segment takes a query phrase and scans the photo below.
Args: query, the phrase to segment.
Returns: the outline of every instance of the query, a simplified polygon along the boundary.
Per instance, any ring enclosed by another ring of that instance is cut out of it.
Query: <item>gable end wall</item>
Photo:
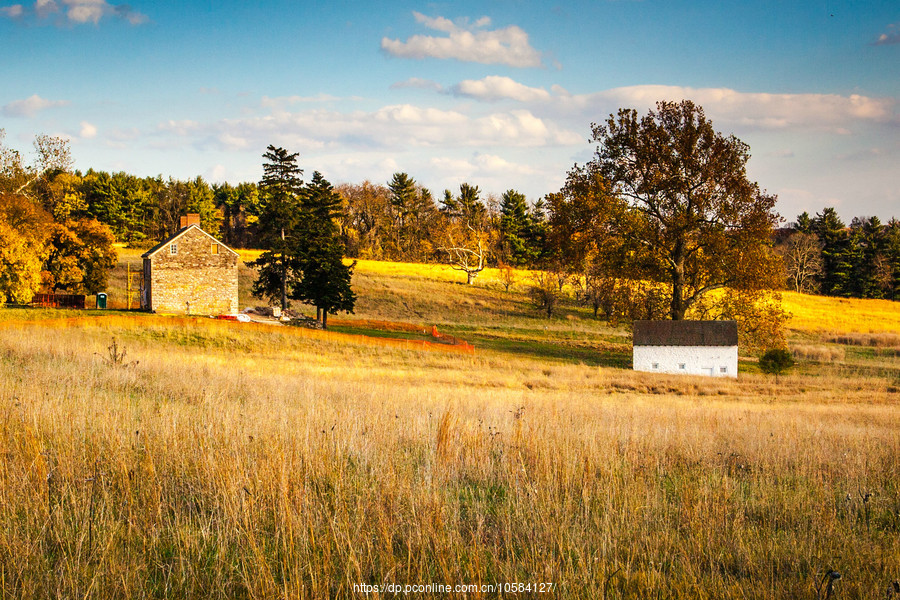
[[[150,307],[154,312],[204,315],[233,314],[238,313],[238,257],[220,244],[219,254],[212,254],[211,247],[214,241],[200,230],[195,228],[186,232],[162,248],[151,257],[148,297]],[[171,255],[169,247],[171,243],[177,243],[177,254]]]

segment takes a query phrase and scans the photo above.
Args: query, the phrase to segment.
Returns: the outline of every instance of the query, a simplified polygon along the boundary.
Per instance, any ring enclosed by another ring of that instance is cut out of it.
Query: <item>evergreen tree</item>
[[[487,212],[485,205],[480,201],[480,190],[478,186],[473,186],[465,182],[459,185],[460,192],[456,202],[457,208],[457,216],[471,226],[477,228],[482,224]]]
[[[319,172],[314,172],[312,179],[303,192],[301,204],[302,214],[296,250],[298,270],[302,275],[291,283],[290,297],[317,307],[317,317],[321,320],[323,329],[327,328],[327,313],[335,314],[340,311],[353,312],[355,298],[350,285],[354,263],[348,266],[343,264],[344,247],[337,224],[341,199],[332,186]]]
[[[350,266],[343,264],[343,245],[337,237],[332,237],[315,246],[308,249],[303,260],[302,276],[293,284],[290,297],[315,306],[323,329],[327,329],[327,314],[336,314],[341,311],[353,313],[356,298],[351,288],[352,271],[356,264],[355,260]]]
[[[501,214],[500,225],[501,251],[505,256],[508,263],[517,266],[525,266],[533,263],[538,256],[532,244],[532,222],[529,214],[525,196],[515,190],[510,189],[502,195],[500,209]]]
[[[258,270],[258,277],[252,288],[253,296],[280,300],[282,310],[287,309],[288,287],[301,273],[297,247],[300,243],[300,226],[302,222],[300,199],[303,192],[302,172],[297,163],[298,153],[289,153],[284,149],[269,145],[265,154],[264,175],[258,186],[261,208],[259,218],[259,243],[266,250],[253,264]]]
[[[454,219],[458,217],[460,210],[459,202],[450,189],[444,189],[442,200],[441,199],[440,211],[443,215],[451,219]]]
[[[256,185],[252,183],[242,183],[236,186],[227,183],[213,186],[213,190],[216,207],[222,211],[222,228],[223,242],[232,247],[247,248],[253,226],[256,222],[259,206],[259,198]]]
[[[878,268],[886,254],[887,242],[885,231],[885,227],[876,215],[867,219],[860,220],[859,248],[857,267],[854,279],[859,287],[859,296],[863,298],[883,298],[884,291]]]
[[[538,199],[531,208],[528,213],[528,226],[526,239],[535,257],[532,263],[539,263],[545,260],[549,253],[548,245],[549,241],[549,225],[545,209],[545,203],[543,199]]]
[[[306,228],[308,229],[310,225],[314,227],[316,235],[324,237],[332,237],[338,234],[337,220],[340,214],[341,198],[335,191],[333,187],[317,170],[313,175],[312,179],[303,190],[300,203]]]
[[[414,180],[406,173],[395,173],[388,185],[390,192],[390,202],[393,224],[393,240],[400,256],[404,257],[410,251],[410,246],[413,241],[410,229],[410,223],[413,219],[417,194]]]
[[[822,268],[821,285],[822,293],[826,295],[840,295],[847,296],[851,295],[852,266],[848,259],[848,236],[843,223],[834,208],[829,207],[818,213],[813,221],[813,229],[823,246],[822,255]]]
[[[887,225],[885,229],[885,254],[883,263],[880,267],[879,277],[883,286],[885,297],[895,301],[900,295],[900,265],[900,221],[892,218]]]

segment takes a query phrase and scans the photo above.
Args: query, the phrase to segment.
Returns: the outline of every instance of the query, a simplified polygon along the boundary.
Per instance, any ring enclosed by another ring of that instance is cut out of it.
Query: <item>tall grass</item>
[[[896,395],[877,377],[745,376],[736,381],[642,375],[620,370],[553,364],[488,350],[473,357],[417,353],[298,337],[260,330],[102,323],[98,319],[62,329],[39,326],[0,329],[0,587],[11,598],[102,597],[320,598],[353,596],[353,584],[554,582],[559,597],[622,598],[814,597],[814,581],[828,568],[844,575],[835,588],[844,597],[875,597],[900,571],[900,421]],[[112,337],[129,350],[125,361],[106,360]]]

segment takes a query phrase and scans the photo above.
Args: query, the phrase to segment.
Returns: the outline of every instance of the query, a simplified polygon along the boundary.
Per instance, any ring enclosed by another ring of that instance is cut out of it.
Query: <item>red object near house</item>
[[[85,295],[73,294],[52,294],[40,293],[34,295],[31,302],[31,306],[47,308],[60,308],[85,309]]]

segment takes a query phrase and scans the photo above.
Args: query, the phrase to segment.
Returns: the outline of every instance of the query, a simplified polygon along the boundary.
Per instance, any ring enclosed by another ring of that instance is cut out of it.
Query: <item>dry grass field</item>
[[[731,381],[631,373],[629,333],[594,321],[585,309],[566,305],[553,320],[540,319],[524,295],[525,277],[507,293],[490,271],[469,288],[448,268],[360,262],[353,280],[359,297],[356,317],[431,324],[476,344],[475,355],[420,352],[361,344],[342,336],[312,337],[299,330],[135,314],[1,309],[0,317],[0,596],[17,598],[220,598],[432,597],[425,593],[360,592],[356,585],[472,585],[464,597],[661,598],[826,598],[825,572],[840,572],[832,587],[834,598],[885,598],[892,581],[900,579],[900,336],[896,335],[900,308],[860,303],[849,316],[836,300],[815,299],[789,336],[799,367],[778,379],[756,373],[753,357],[742,357],[740,379]],[[551,593],[501,593],[484,585],[554,583]],[[806,297],[787,296],[788,307],[806,307]],[[242,306],[251,302],[242,283]]]

